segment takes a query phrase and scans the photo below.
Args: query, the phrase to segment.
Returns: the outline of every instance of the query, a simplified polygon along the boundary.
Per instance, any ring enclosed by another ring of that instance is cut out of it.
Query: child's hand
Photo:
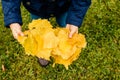
[[[21,26],[17,23],[12,23],[10,26],[10,28],[12,32],[14,38],[17,39],[19,35],[22,36],[24,36],[23,32],[21,30]]]
[[[67,24],[66,28],[70,30],[70,32],[68,36],[70,37],[68,38],[73,38],[71,37],[75,34],[73,33],[78,33],[78,27],[70,24]]]

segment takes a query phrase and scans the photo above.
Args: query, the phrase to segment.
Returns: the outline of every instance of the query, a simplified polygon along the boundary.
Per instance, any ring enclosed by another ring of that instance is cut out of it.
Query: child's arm
[[[18,35],[24,36],[23,35],[23,34],[21,30],[22,21],[21,17],[21,13],[20,8],[21,0],[2,0],[2,7],[4,15],[4,23],[6,27],[10,27],[11,30],[14,38],[17,39]]]
[[[4,16],[4,23],[6,27],[10,27],[10,24],[15,23],[20,23],[18,24],[22,25],[21,12],[20,10],[21,0],[2,0],[2,8]]]
[[[71,0],[71,4],[68,12],[67,23],[67,24],[71,24],[77,26],[81,26],[81,25],[83,21],[83,19],[91,3],[91,0]]]
[[[67,27],[70,31],[69,36],[68,34],[69,38],[73,38],[71,37],[75,34],[73,33],[78,33],[78,27],[80,27],[83,21],[85,15],[91,3],[91,0],[71,0],[71,4],[68,12],[67,23],[66,29]]]

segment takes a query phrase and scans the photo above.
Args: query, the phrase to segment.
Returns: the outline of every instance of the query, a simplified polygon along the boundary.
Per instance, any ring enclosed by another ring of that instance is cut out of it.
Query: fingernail
[[[24,36],[23,32],[21,35],[22,36]]]
[[[72,38],[72,35],[69,35],[69,38]]]

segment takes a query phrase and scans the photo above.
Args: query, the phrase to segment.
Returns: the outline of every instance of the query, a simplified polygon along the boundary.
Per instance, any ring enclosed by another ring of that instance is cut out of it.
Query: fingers
[[[73,38],[72,37],[76,32],[72,30],[71,32],[70,30],[69,37],[69,38]]]
[[[68,36],[70,38],[72,38],[75,33],[78,33],[78,27],[73,25],[67,24],[66,28],[70,30],[70,32]]]
[[[16,40],[18,37],[19,36],[24,36],[23,32],[20,30],[13,30],[13,32],[12,30],[13,36]]]
[[[21,31],[21,27],[18,23],[14,23],[10,25],[11,30],[14,38],[17,39],[19,35],[20,36],[24,36],[23,32]]]
[[[67,24],[66,27],[66,29],[69,29],[70,28],[70,24]]]

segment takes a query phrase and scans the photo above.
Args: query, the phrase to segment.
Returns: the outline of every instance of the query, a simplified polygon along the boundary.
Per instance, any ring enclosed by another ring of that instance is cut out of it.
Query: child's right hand
[[[14,38],[17,39],[19,35],[22,36],[24,36],[23,31],[22,33],[20,24],[16,23],[12,23],[11,25],[10,23],[10,28],[12,32]]]

